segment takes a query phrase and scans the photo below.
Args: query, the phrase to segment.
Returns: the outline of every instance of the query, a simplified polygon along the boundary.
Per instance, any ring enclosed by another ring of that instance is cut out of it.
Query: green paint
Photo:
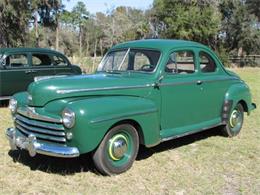
[[[18,101],[19,107],[24,107],[28,106],[35,107],[38,114],[55,118],[60,118],[64,108],[68,108],[75,112],[76,118],[75,126],[71,129],[65,131],[73,132],[73,138],[65,144],[69,146],[77,147],[82,154],[95,150],[111,127],[120,122],[125,121],[129,121],[134,124],[138,124],[140,138],[140,142],[149,147],[159,144],[161,141],[199,131],[218,125],[222,123],[222,116],[223,104],[225,100],[232,100],[233,104],[231,110],[233,110],[238,102],[243,101],[248,109],[249,114],[253,109],[250,91],[247,85],[236,75],[229,71],[226,71],[216,55],[208,48],[200,44],[186,41],[162,40],[143,40],[120,44],[111,49],[111,51],[116,50],[132,48],[138,48],[153,49],[161,52],[161,56],[157,66],[154,72],[140,72],[128,71],[117,73],[112,73],[98,72],[92,75],[86,75],[57,78],[35,82],[30,85],[28,89],[28,93],[21,93],[14,95]],[[194,56],[195,70],[194,74],[170,74],[164,70],[170,55],[174,52],[186,50],[193,52]],[[123,131],[119,135],[123,135],[127,141],[127,151],[125,156],[119,159],[113,154],[112,145],[108,143],[106,158],[110,159],[116,166],[120,166],[127,162],[126,154],[131,154],[133,149],[131,137],[127,133]],[[211,73],[203,73],[200,68],[199,53],[203,51],[207,53],[217,66],[215,72]],[[32,101],[28,101],[28,94],[32,95]],[[118,138],[112,138],[112,143]]]

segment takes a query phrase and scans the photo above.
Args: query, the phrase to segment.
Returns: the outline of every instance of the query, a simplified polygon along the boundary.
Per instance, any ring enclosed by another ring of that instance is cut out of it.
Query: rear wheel
[[[235,108],[232,111],[230,115],[229,119],[227,123],[223,128],[222,130],[224,135],[228,137],[233,137],[237,135],[238,135],[243,125],[244,117],[244,110],[242,105],[241,104],[237,104]]]
[[[93,155],[93,160],[95,164],[97,169],[102,173],[106,175],[110,175],[119,174],[128,170],[132,165],[137,155],[139,147],[139,139],[138,134],[136,130],[132,125],[127,124],[123,124],[114,127],[108,132]]]

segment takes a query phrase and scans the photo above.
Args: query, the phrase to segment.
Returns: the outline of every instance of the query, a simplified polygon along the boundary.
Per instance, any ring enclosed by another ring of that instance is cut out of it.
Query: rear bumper
[[[36,137],[32,134],[31,133],[28,137],[22,136],[24,135],[19,134],[15,128],[8,128],[6,131],[6,136],[9,141],[10,146],[12,151],[13,150],[17,150],[18,148],[27,150],[29,152],[30,156],[34,157],[37,153],[49,156],[59,157],[66,158],[71,158],[78,157],[80,154],[78,149],[74,147],[60,146],[56,146],[58,145],[44,143],[36,139]]]

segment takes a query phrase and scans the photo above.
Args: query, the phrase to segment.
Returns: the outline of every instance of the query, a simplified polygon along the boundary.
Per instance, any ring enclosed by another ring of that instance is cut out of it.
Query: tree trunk
[[[59,50],[59,22],[57,18],[56,34],[56,50]]]
[[[96,37],[95,39],[94,52],[94,57],[93,61],[92,72],[94,72],[95,68],[96,58],[97,54],[96,56],[97,50],[97,46],[98,42]]]
[[[79,47],[80,59],[82,56],[82,28],[80,23],[79,30]]]
[[[38,25],[38,18],[36,13],[34,16],[34,21],[35,35],[36,40],[35,47],[39,47],[39,40]]]
[[[86,52],[87,56],[89,56],[89,36],[87,34],[87,39],[86,42],[87,42],[86,45],[87,43]]]
[[[101,38],[99,42],[100,49],[100,53],[103,58],[103,42]]]

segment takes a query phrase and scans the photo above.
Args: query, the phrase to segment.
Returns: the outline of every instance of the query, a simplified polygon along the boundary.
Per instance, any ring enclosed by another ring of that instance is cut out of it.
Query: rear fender
[[[246,110],[249,115],[250,113],[254,108],[253,109],[252,99],[249,87],[244,83],[242,81],[241,83],[233,85],[229,88],[225,95],[225,103],[230,102],[229,110],[233,110],[238,103],[242,101],[242,102],[246,104],[242,106],[246,106]]]

